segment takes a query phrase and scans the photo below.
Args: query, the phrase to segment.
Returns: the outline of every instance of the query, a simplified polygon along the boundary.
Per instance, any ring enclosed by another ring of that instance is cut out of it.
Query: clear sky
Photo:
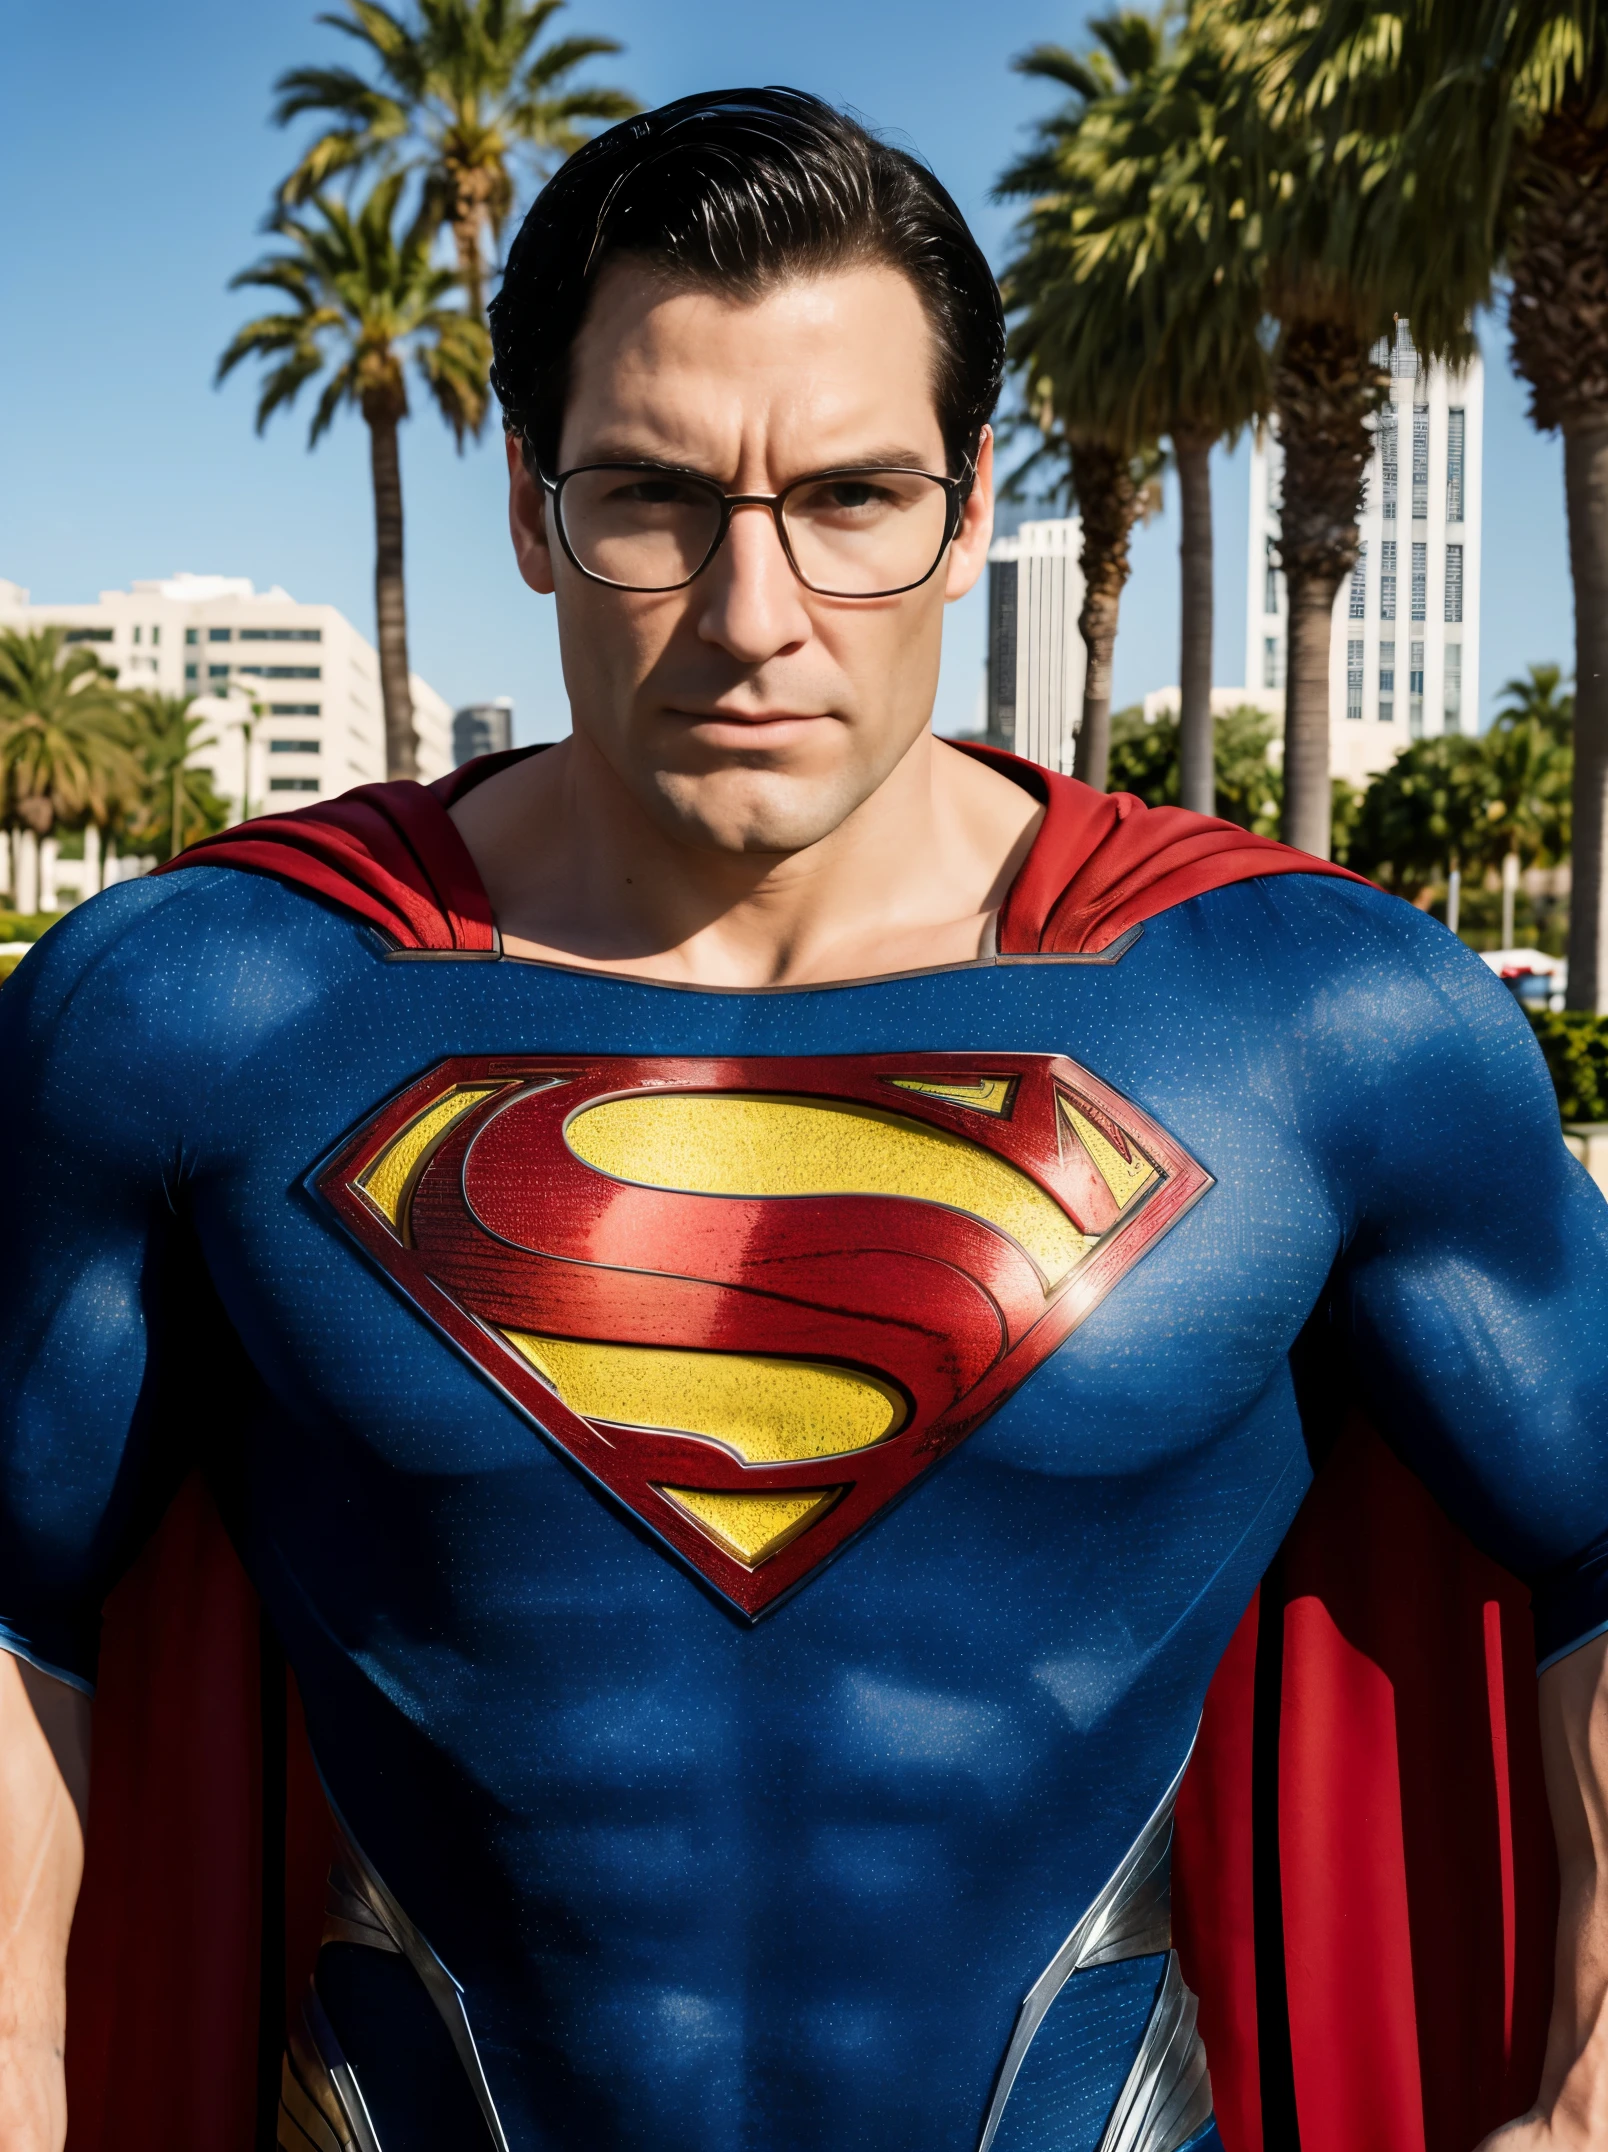
[[[251,302],[226,282],[261,249],[260,218],[295,142],[267,124],[270,84],[283,67],[338,57],[346,42],[315,24],[312,0],[147,0],[141,9],[95,0],[67,7],[5,0],[0,173],[7,208],[0,266],[0,574],[58,602],[182,569],[247,576],[338,607],[372,634],[372,532],[364,429],[354,414],[307,455],[304,413],[278,417],[257,440],[249,369],[215,392],[214,360]],[[1009,58],[1040,39],[1078,42],[1085,7],[1048,0],[694,0],[572,0],[561,27],[616,35],[628,49],[595,71],[652,103],[713,86],[784,81],[846,104],[922,153],[953,192],[997,261],[1010,225],[988,190],[1046,93],[1009,72]],[[503,532],[501,451],[494,429],[460,460],[428,407],[405,429],[404,452],[413,666],[454,703],[512,694],[521,738],[547,737],[567,726],[550,606],[517,581]],[[1497,323],[1488,326],[1482,701],[1530,659],[1573,660],[1559,446],[1530,430]],[[1177,679],[1177,532],[1170,512],[1139,536],[1116,656],[1119,703]],[[1243,680],[1245,451],[1218,459],[1218,681]],[[980,592],[951,611],[938,714],[940,730],[967,729],[976,714],[986,626]]]

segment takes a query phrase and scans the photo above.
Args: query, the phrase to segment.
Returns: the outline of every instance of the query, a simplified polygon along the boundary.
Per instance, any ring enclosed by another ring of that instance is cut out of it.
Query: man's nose
[[[744,507],[733,511],[725,542],[700,580],[702,602],[698,631],[703,639],[721,647],[745,664],[756,664],[807,641],[813,631],[801,588],[788,562],[772,512],[763,507]]]

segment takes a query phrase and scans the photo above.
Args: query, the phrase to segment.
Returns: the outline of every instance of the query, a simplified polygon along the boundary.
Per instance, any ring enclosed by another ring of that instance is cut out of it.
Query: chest
[[[1335,1257],[1335,1201],[1301,1121],[1256,1046],[1206,1003],[1158,1015],[1141,974],[1028,979],[968,972],[838,996],[711,998],[553,978],[532,969],[549,993],[519,996],[426,993],[330,1053],[316,1100],[289,1087],[203,1203],[223,1296],[271,1393],[306,1429],[335,1428],[364,1473],[416,1489],[560,1459],[596,1482],[744,1612],[762,1613],[948,1458],[1020,1494],[1116,1502],[1242,1457],[1247,1434]],[[1263,1464],[1283,1468],[1284,1425]]]

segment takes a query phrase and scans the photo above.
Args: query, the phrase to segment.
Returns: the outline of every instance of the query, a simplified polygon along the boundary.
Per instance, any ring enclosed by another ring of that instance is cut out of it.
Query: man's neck
[[[1043,811],[1027,792],[996,772],[923,734],[882,785],[824,839],[796,852],[759,855],[684,841],[649,814],[591,746],[574,739],[511,766],[469,791],[450,811],[485,885],[509,954],[698,986],[747,988],[855,979],[976,958],[988,944],[995,916],[1031,844]]]

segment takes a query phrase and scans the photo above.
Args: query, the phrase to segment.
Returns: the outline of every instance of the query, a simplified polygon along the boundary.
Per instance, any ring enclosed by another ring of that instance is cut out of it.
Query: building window
[[[1346,701],[1347,720],[1360,721],[1363,713],[1364,660],[1364,642],[1360,639],[1350,639],[1347,646]]]
[[[320,743],[316,740],[290,739],[275,739],[269,742],[269,751],[273,754],[304,754],[317,755],[320,751]]]
[[[1380,618],[1384,621],[1395,621],[1397,606],[1397,540],[1382,540],[1380,572]]]
[[[150,642],[153,647],[160,645],[161,637],[160,625],[152,625],[150,632]]]
[[[1263,689],[1268,690],[1276,690],[1278,685],[1278,641],[1276,637],[1269,636],[1264,639],[1263,666]]]
[[[1379,722],[1394,723],[1395,643],[1390,641],[1380,643],[1379,658],[1379,691],[1378,714]]]
[[[1264,612],[1270,616],[1276,616],[1279,610],[1278,571],[1275,539],[1268,537],[1266,550]]]
[[[316,666],[283,666],[252,663],[238,665],[239,673],[270,679],[311,680],[321,680],[321,668]]]
[[[317,792],[320,788],[320,781],[315,777],[274,777],[269,780],[269,791],[284,793],[291,792],[302,793]]]
[[[1424,643],[1417,641],[1410,643],[1409,690],[1409,727],[1414,738],[1422,736],[1423,709]]]
[[[1358,559],[1351,574],[1349,601],[1349,619],[1357,621],[1366,619],[1366,542],[1359,547]]]
[[[140,644],[142,640],[142,627],[136,623],[132,630],[132,641],[136,646]]]
[[[1458,733],[1461,729],[1461,645],[1454,642],[1446,645],[1444,653],[1444,730],[1449,733]]]
[[[1444,619],[1449,623],[1461,623],[1463,619],[1463,545],[1459,544],[1448,544],[1446,551]]]
[[[1447,444],[1447,489],[1446,520],[1450,525],[1464,521],[1464,483],[1466,426],[1463,408],[1451,408],[1448,413]]]
[[[230,667],[226,664],[210,664],[207,669],[209,680],[228,680]]]
[[[185,631],[185,641],[187,646],[195,646],[199,639],[197,630],[192,628]]]
[[[318,628],[305,629],[291,628],[242,628],[237,635],[240,641],[322,642],[322,630]]]
[[[273,703],[269,705],[269,714],[277,716],[319,717],[321,713],[321,705],[314,703]]]
[[[1427,542],[1413,542],[1411,550],[1411,620],[1422,621],[1426,620],[1427,586]]]
[[[232,630],[226,628],[212,628],[208,630],[207,638],[210,643],[225,643],[232,640]]]
[[[1378,425],[1379,452],[1381,469],[1382,518],[1386,521],[1395,521],[1397,514],[1398,477],[1398,426],[1395,405],[1387,405],[1380,415]]]
[[[1412,515],[1415,520],[1424,520],[1428,516],[1429,411],[1427,404],[1415,403],[1413,407],[1412,432]]]
[[[70,645],[90,643],[99,644],[111,644],[114,640],[115,631],[110,628],[81,627],[83,628],[68,628],[64,636],[64,643]]]
[[[197,678],[198,667],[194,664],[186,664],[184,671],[184,677],[187,682],[194,682]]]

